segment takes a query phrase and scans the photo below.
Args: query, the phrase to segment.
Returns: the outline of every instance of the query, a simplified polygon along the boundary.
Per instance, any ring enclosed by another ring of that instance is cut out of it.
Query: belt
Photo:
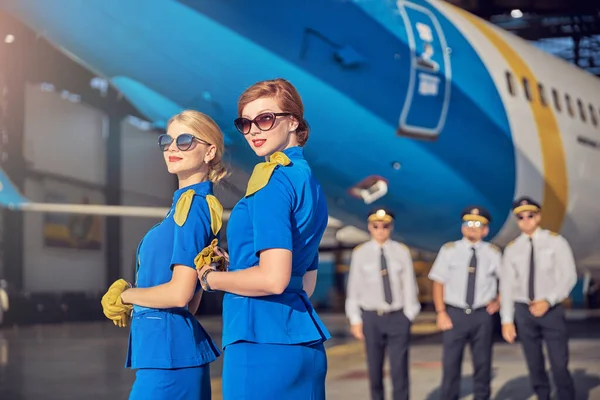
[[[518,301],[515,301],[515,306],[524,307],[530,308],[528,307],[531,306],[527,303],[522,302]],[[550,306],[548,310],[552,310],[554,308],[562,305],[562,303],[558,303],[553,306]]]
[[[185,308],[170,308],[162,309],[152,308],[134,305],[133,310],[133,315],[140,316],[148,313],[155,312],[161,312],[181,315],[185,316],[192,315],[186,306]]]
[[[470,314],[476,311],[478,311],[482,310],[486,308],[486,306],[482,306],[474,308],[467,307],[467,308],[458,307],[446,304],[446,307],[462,311],[463,312],[466,314]]]
[[[382,316],[395,313],[402,312],[403,310],[403,308],[399,308],[401,309],[393,310],[376,309],[374,310],[364,310],[363,308],[363,312],[366,312],[375,313],[379,316]]]

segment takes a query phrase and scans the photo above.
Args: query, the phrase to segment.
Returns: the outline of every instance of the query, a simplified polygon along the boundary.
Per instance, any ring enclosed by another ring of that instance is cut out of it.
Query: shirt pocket
[[[449,273],[451,274],[455,274],[460,271],[468,267],[468,261],[464,262],[456,261],[454,261],[449,263],[447,268]]]
[[[361,265],[360,269],[361,273],[361,278],[366,282],[375,282],[381,279],[381,265],[377,262],[370,262]],[[389,262],[388,265],[389,268]]]
[[[520,255],[515,257],[507,264],[506,268],[510,268],[507,272],[512,272],[513,276],[513,280],[516,284],[520,284],[523,279],[528,276],[529,272],[529,256]]]
[[[555,268],[555,253],[554,249],[550,248],[542,248],[537,252],[536,257],[536,269],[543,271],[553,271]]]
[[[486,262],[485,267],[485,275],[491,279],[497,278],[499,274],[500,269],[500,265],[496,263],[492,262]]]
[[[398,277],[398,279],[401,279],[402,274],[405,267],[403,263],[399,260],[398,260],[391,258],[388,261],[387,266],[390,274]]]

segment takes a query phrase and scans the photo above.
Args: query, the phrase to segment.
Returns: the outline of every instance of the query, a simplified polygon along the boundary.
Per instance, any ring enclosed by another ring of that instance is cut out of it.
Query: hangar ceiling
[[[595,75],[600,76],[600,1],[592,0],[446,0],[449,2],[483,18],[529,41],[534,45],[552,54],[562,58],[582,68]]]

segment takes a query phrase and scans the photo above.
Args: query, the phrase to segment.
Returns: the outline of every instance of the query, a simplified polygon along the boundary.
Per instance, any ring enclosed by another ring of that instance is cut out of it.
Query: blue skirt
[[[265,344],[245,342],[237,342],[226,347],[224,351],[224,361],[222,377],[222,384],[223,400],[265,400],[269,399],[302,400],[325,400],[325,381],[327,370],[327,361],[325,349],[322,343],[311,345],[297,345]]]
[[[133,385],[129,398],[129,400],[211,400],[211,388],[209,363],[199,367],[194,367],[175,369],[139,369],[136,373],[136,379]]]

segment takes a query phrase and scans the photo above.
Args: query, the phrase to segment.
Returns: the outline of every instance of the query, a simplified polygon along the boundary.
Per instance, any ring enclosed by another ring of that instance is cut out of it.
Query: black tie
[[[472,255],[469,266],[468,272],[468,282],[467,291],[466,302],[469,308],[473,307],[474,302],[475,292],[476,272],[477,266],[477,259],[475,249],[476,248],[472,247]]]
[[[383,284],[384,290],[385,300],[388,304],[392,304],[392,293],[387,266],[387,262],[384,254],[383,247],[381,250],[381,272],[383,279]]]
[[[533,240],[530,236],[531,251],[530,256],[529,277],[528,292],[529,298],[532,302],[535,298],[534,292],[535,274],[534,250],[533,241]]]

